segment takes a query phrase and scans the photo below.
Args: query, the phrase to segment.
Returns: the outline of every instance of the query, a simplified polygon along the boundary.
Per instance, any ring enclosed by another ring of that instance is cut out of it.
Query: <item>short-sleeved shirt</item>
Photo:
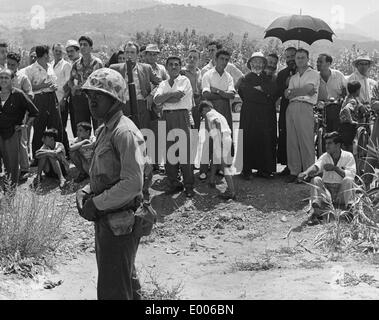
[[[203,76],[202,81],[202,92],[211,92],[211,87],[213,87],[223,91],[231,91],[235,92],[233,80],[232,76],[226,71],[224,70],[223,74],[221,75],[217,72],[215,68],[213,68],[205,73]]]
[[[332,157],[327,153],[325,153],[316,161],[315,166],[320,170],[318,171],[323,173],[322,179],[324,183],[337,184],[342,182],[343,178],[338,174],[334,171],[325,171],[323,167],[327,164],[334,164]],[[345,171],[345,175],[349,178],[354,179],[356,174],[356,165],[354,157],[352,153],[342,150],[341,151],[341,155],[339,160],[336,166]]]
[[[86,66],[83,62],[83,57],[82,57],[76,61],[74,63],[71,70],[71,77],[74,81],[74,85],[82,86],[92,72],[103,67],[103,65],[102,61],[98,58],[94,56],[91,56],[91,62]]]
[[[91,136],[90,139],[91,145],[83,145],[78,151],[87,161],[91,161],[92,157],[93,157],[94,145],[94,144],[96,140],[95,136]],[[73,143],[77,143],[81,141],[83,141],[77,137],[78,138],[75,138]]]
[[[64,96],[64,86],[70,78],[71,68],[71,64],[63,59],[61,59],[53,68],[55,73],[57,77],[57,84],[58,90],[57,88],[56,94],[59,102],[60,101],[61,101]]]
[[[225,69],[225,71],[229,73],[232,77],[233,81],[233,84],[236,85],[238,81],[243,75],[242,71],[239,70],[234,64],[230,63],[228,63]],[[215,68],[215,65],[213,65],[212,60],[207,64],[207,65],[202,68],[201,72],[201,76],[203,77],[205,73],[214,68]]]
[[[343,90],[347,85],[347,81],[344,75],[339,70],[331,69],[330,68],[331,74],[327,82],[325,82],[323,78],[320,76],[320,80],[319,95],[318,100],[321,101],[326,101],[330,99],[331,98],[338,99],[342,96]]]
[[[193,106],[193,94],[191,84],[188,78],[184,76],[180,75],[174,79],[174,83],[172,88],[169,83],[169,80],[165,80],[160,83],[154,96],[154,99],[159,95],[166,93],[178,91],[183,91],[185,94],[183,98],[179,102],[175,103],[168,103],[166,102],[162,104],[162,111],[173,110],[191,110]]]
[[[25,94],[31,98],[33,98],[33,93],[32,86],[29,79],[28,78],[23,72],[17,71],[15,74],[14,78],[12,80],[12,86],[15,88],[19,89],[25,93]]]
[[[143,179],[143,175],[146,162],[145,143],[143,136],[133,122],[120,111],[111,117],[111,119],[98,128],[94,153],[89,171],[90,179],[90,185],[91,191],[96,195],[93,199],[96,208],[100,210],[112,210],[119,209],[125,206],[138,196],[142,197]]]
[[[55,84],[57,84],[57,78],[54,71],[53,66],[52,64],[48,63],[47,66],[47,70],[43,67],[36,61],[31,65],[25,68],[24,68],[23,72],[26,74],[30,81],[32,85],[40,85],[45,82],[50,82],[50,81]],[[54,92],[54,90],[49,88],[45,88],[37,90],[33,90],[34,95],[37,94],[43,93]]]
[[[372,98],[373,98],[372,92],[377,83],[375,80],[364,76],[357,71],[354,72],[354,73],[347,77],[347,82],[349,82],[358,81],[361,85],[359,100],[361,104],[370,103]]]
[[[38,117],[38,109],[28,97],[20,90],[16,88],[13,88],[8,98],[5,102],[0,104],[0,134],[3,139],[8,139],[14,134],[16,125],[21,125],[25,116],[25,113],[28,112],[30,117]]]
[[[306,102],[315,105],[317,104],[319,85],[320,87],[320,76],[318,72],[309,67],[305,70],[305,71],[301,77],[299,72],[298,72],[290,78],[289,86],[288,89],[297,89],[303,87],[307,85],[313,85],[316,91],[316,93],[312,96],[299,96],[294,98],[290,100],[290,102],[295,101],[302,102]]]

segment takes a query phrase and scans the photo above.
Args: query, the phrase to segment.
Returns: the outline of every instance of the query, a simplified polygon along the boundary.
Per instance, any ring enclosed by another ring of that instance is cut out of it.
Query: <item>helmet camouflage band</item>
[[[126,102],[126,85],[125,81],[121,75],[121,74],[114,70],[107,68],[102,68],[95,71],[90,75],[85,83],[82,87],[82,90],[86,91],[89,90],[100,91],[109,95],[121,102],[124,103]]]

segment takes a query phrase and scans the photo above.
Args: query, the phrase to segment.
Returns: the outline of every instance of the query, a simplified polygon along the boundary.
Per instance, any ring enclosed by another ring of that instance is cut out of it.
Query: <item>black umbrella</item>
[[[284,16],[276,19],[265,31],[265,38],[270,37],[274,37],[278,38],[283,42],[291,40],[298,40],[303,41],[310,45],[318,40],[324,39],[333,42],[332,36],[334,33],[327,23],[320,19],[307,15],[292,15],[290,16]]]

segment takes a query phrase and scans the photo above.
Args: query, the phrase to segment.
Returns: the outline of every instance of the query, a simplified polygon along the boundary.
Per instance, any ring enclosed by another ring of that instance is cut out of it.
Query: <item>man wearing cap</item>
[[[122,114],[126,86],[123,77],[116,71],[107,68],[103,68],[93,72],[82,87],[83,92],[87,95],[91,112],[94,118],[102,124],[98,129],[93,158],[90,169],[90,183],[77,193],[76,201],[78,210],[81,216],[87,220],[95,222],[95,243],[98,272],[97,295],[99,300],[124,300],[141,299],[140,286],[137,276],[134,263],[141,235],[141,217],[133,215],[139,206],[142,197],[144,168],[146,163],[145,159],[145,143],[142,134],[131,120]]]
[[[308,65],[309,61],[309,52],[301,48],[297,50],[295,58],[297,68],[297,72],[290,80],[288,89],[285,90],[285,95],[290,101],[286,114],[287,142],[287,150],[288,166],[291,174],[286,181],[289,183],[296,182],[299,174],[311,166],[315,160],[314,133],[314,120],[313,107],[317,104],[318,91],[320,83],[320,76],[318,72],[314,70]]]
[[[166,143],[166,171],[169,182],[170,192],[174,193],[183,190],[183,185],[178,179],[179,167],[182,173],[185,191],[187,197],[194,197],[194,178],[192,165],[191,144],[191,132],[190,111],[192,108],[192,89],[190,81],[187,77],[180,75],[181,65],[181,59],[176,56],[169,56],[166,62],[166,68],[169,74],[170,79],[161,82],[154,96],[154,103],[162,108],[162,120],[166,125],[167,142]],[[179,148],[179,153],[178,158],[171,153],[175,149],[173,144],[178,144]],[[177,134],[173,137],[174,132],[185,132],[184,136]]]
[[[68,80],[64,86],[63,85],[64,95],[63,100],[61,104],[61,115],[63,127],[66,128],[69,114],[70,116],[71,129],[74,137],[77,135],[76,130],[77,129],[76,124],[75,117],[75,113],[72,101],[72,97],[71,90],[69,86],[69,82]],[[68,40],[65,47],[67,56],[69,58],[70,68],[70,76],[71,74],[72,65],[80,58],[80,46],[77,40]]]
[[[71,71],[70,79],[68,83],[71,90],[73,107],[74,109],[76,125],[81,122],[87,122],[91,123],[92,118],[92,126],[95,131],[99,123],[92,117],[89,109],[88,100],[81,91],[82,86],[92,72],[103,67],[103,62],[92,54],[93,46],[93,40],[87,36],[81,36],[78,41],[80,46],[80,50],[82,57],[75,62],[73,64]]]
[[[243,133],[243,165],[242,176],[248,180],[252,173],[252,169],[258,170],[257,176],[266,178],[270,178],[272,173],[276,172],[276,141],[277,137],[275,99],[276,101],[276,84],[275,79],[265,73],[267,61],[262,52],[255,52],[248,61],[247,65],[251,72],[241,78],[238,90],[240,96],[243,102],[241,110],[240,123],[240,128]]]
[[[153,71],[151,65],[137,62],[139,47],[135,42],[128,42],[125,46],[124,50],[126,57],[132,61],[133,67],[133,78],[135,86],[138,105],[137,107],[140,129],[146,128],[151,129],[151,116],[150,112],[153,101],[153,95],[156,90],[151,87],[156,86],[161,82],[161,78]],[[110,65],[110,68],[119,72],[124,78],[128,85],[127,62]],[[125,116],[130,116],[131,112],[131,107],[129,101],[129,91],[127,86],[126,99],[127,100],[124,112]]]

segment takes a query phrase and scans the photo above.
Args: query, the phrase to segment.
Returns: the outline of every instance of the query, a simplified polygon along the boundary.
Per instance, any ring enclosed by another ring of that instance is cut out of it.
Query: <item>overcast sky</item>
[[[208,5],[212,5],[220,3],[232,3],[234,4],[254,6],[271,10],[283,12],[283,10],[287,10],[289,12],[298,13],[301,7],[304,14],[310,14],[330,21],[332,18],[333,7],[341,12],[339,8],[334,6],[341,6],[344,12],[346,21],[348,23],[354,23],[362,17],[374,11],[379,10],[379,1],[375,0],[288,0],[285,2],[281,0],[203,0],[161,0],[162,2],[183,4],[200,5],[204,6]]]

